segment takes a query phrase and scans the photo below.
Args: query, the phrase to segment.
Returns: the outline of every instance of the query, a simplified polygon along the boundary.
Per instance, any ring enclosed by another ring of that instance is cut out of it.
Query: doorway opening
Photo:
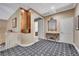
[[[38,21],[35,21],[35,36],[38,36]]]

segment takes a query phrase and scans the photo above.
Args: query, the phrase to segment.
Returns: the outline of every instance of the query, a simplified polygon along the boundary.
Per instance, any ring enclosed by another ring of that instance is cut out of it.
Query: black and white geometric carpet
[[[40,40],[40,41],[30,46],[26,47],[17,46],[6,50],[0,52],[0,56],[79,56],[78,52],[77,51],[73,45],[69,44],[56,42],[44,40]]]

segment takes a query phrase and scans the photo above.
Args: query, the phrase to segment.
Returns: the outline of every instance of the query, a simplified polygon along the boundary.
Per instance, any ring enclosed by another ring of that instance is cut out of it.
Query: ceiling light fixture
[[[24,9],[21,9],[21,12],[25,12]]]
[[[54,5],[53,7],[52,5],[51,9],[55,9]]]
[[[56,8],[53,6],[52,5],[51,10],[55,13],[56,12]]]

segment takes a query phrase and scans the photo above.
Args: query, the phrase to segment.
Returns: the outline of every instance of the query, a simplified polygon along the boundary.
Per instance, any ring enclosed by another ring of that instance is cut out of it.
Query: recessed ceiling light
[[[52,5],[51,9],[55,9],[54,5],[53,7]]]
[[[23,8],[22,10],[21,8],[21,12],[24,12]]]

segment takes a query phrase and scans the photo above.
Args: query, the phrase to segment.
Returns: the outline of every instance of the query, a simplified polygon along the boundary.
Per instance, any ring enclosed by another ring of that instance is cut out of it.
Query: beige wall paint
[[[16,11],[8,20],[8,25],[7,30],[13,30],[15,32],[20,32],[20,29],[21,25],[19,25],[21,22],[20,9],[16,10]],[[15,18],[17,18],[17,27],[16,28],[12,28],[12,20]]]
[[[35,38],[35,29],[34,24],[35,26],[34,21],[34,19],[40,15],[37,15],[35,12],[31,11],[30,10],[31,14],[31,33],[21,33],[20,30],[21,26],[21,22],[20,9],[19,9],[9,18],[8,22],[8,26],[7,30],[13,30],[14,32],[15,33],[11,33],[7,32],[7,40],[6,38],[7,42],[6,44],[7,46],[6,47],[10,48],[15,46],[19,44],[23,44],[26,45],[32,43],[32,42],[38,40],[36,39]],[[17,28],[12,28],[12,24],[11,26],[12,22],[12,18],[13,20],[16,16],[18,21],[17,24]],[[17,36],[12,36],[15,34]],[[10,38],[13,37],[15,38]],[[9,35],[11,36],[8,36]],[[16,41],[17,41],[17,42],[16,43]]]
[[[7,20],[0,20],[0,44],[4,43],[5,41],[5,34],[7,27]]]
[[[75,33],[74,38],[75,36],[74,41],[74,42],[79,49],[79,30],[75,30],[74,35]],[[75,16],[76,18],[79,14],[79,5],[78,3],[75,9]],[[74,18],[74,20],[75,20],[75,19]]]
[[[60,22],[62,18],[62,16],[68,16],[73,17],[74,15],[74,9],[72,9],[70,10],[64,11],[50,16],[47,16],[45,19],[45,30],[46,28],[45,32],[48,32],[48,26],[47,21],[52,17],[57,20],[57,31],[54,31],[60,33]]]

